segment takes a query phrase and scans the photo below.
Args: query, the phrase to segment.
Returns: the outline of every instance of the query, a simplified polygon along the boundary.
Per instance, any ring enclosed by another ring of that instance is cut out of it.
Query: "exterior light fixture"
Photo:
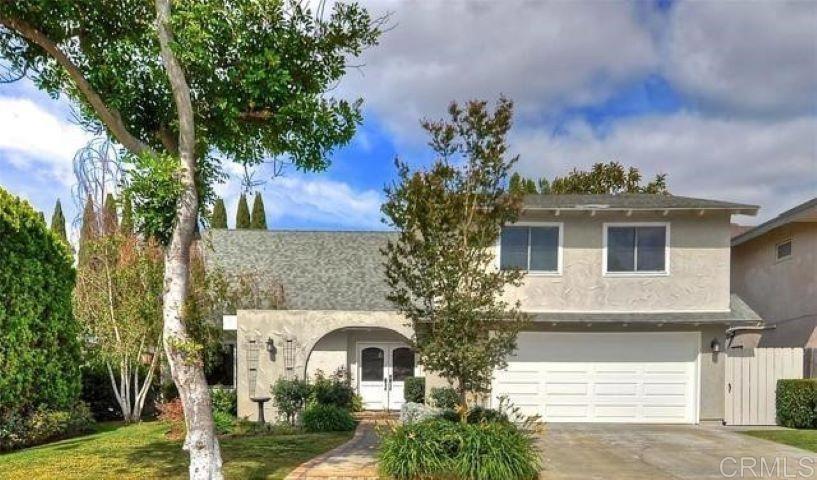
[[[720,342],[718,338],[714,338],[710,343],[710,347],[713,353],[719,353],[721,350],[721,346]]]
[[[269,354],[272,361],[275,361],[277,350],[275,346],[274,342],[272,338],[268,338],[266,342],[266,349]]]

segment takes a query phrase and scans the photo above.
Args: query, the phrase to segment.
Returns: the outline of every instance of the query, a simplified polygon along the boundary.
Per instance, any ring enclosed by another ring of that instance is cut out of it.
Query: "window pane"
[[[500,268],[504,270],[517,269],[527,270],[528,234],[528,227],[503,227],[501,234],[500,257]]]
[[[782,243],[777,246],[777,258],[780,259],[790,256],[792,253],[792,244],[790,240],[786,242]]]
[[[666,229],[662,225],[661,227],[638,227],[637,232],[637,267],[638,271],[665,271],[665,263]]]
[[[374,347],[370,347],[362,350],[361,355],[361,381],[382,381],[384,377],[384,353],[382,349]]]
[[[414,372],[414,364],[415,356],[413,351],[410,348],[402,347],[401,348],[397,348],[392,351],[392,369],[393,381],[404,381],[405,378],[413,376]]]
[[[634,271],[635,267],[634,249],[635,243],[635,228],[631,227],[608,227],[607,252],[607,271],[612,272],[625,272]]]
[[[535,271],[558,271],[558,255],[559,227],[532,227],[530,230],[530,240],[531,244],[530,253],[530,270]]]

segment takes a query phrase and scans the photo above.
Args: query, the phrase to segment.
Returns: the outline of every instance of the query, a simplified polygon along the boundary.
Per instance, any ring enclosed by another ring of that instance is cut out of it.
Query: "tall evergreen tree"
[[[89,195],[86,200],[85,206],[83,212],[81,230],[80,228],[79,248],[78,252],[79,262],[83,262],[86,257],[87,243],[99,235],[99,227],[92,199],[90,195]]]
[[[120,226],[120,230],[124,235],[128,235],[132,234],[134,230],[133,215],[132,203],[130,195],[126,194],[123,196],[122,207],[122,218]]]
[[[210,223],[211,228],[216,229],[228,229],[227,220],[227,215],[225,206],[223,198],[218,198],[215,202],[211,218]]]
[[[118,216],[117,212],[116,201],[112,193],[108,193],[106,196],[102,212],[102,216],[101,220],[104,233],[109,234],[115,232],[118,227]]]
[[[251,224],[250,228],[254,229],[267,230],[266,216],[262,197],[260,193],[257,193],[254,199],[254,203],[252,211]]]
[[[250,214],[245,194],[241,194],[238,205],[236,219],[236,229],[248,229],[251,227]]]
[[[67,243],[67,237],[64,214],[63,214],[60,200],[57,199],[51,221],[51,230],[59,236],[63,241]]]

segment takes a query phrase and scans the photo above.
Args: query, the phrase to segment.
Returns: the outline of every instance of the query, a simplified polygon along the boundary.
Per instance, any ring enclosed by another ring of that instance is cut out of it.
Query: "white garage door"
[[[566,333],[545,332],[522,332],[518,339],[518,351],[510,358],[508,368],[495,372],[493,388],[494,401],[504,394],[527,415],[539,414],[548,422],[696,423],[697,388],[697,365],[700,340],[697,332]]]

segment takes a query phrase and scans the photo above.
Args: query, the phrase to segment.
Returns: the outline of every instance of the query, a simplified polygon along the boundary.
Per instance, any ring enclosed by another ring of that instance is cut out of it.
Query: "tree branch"
[[[153,153],[151,147],[132,135],[125,126],[117,110],[108,107],[95,89],[88,83],[83,74],[70,58],[61,51],[58,45],[35,27],[21,20],[0,15],[0,24],[10,28],[29,41],[37,45],[48,53],[59,65],[63,67],[78,89],[113,135],[122,145],[134,154],[147,153]]]

